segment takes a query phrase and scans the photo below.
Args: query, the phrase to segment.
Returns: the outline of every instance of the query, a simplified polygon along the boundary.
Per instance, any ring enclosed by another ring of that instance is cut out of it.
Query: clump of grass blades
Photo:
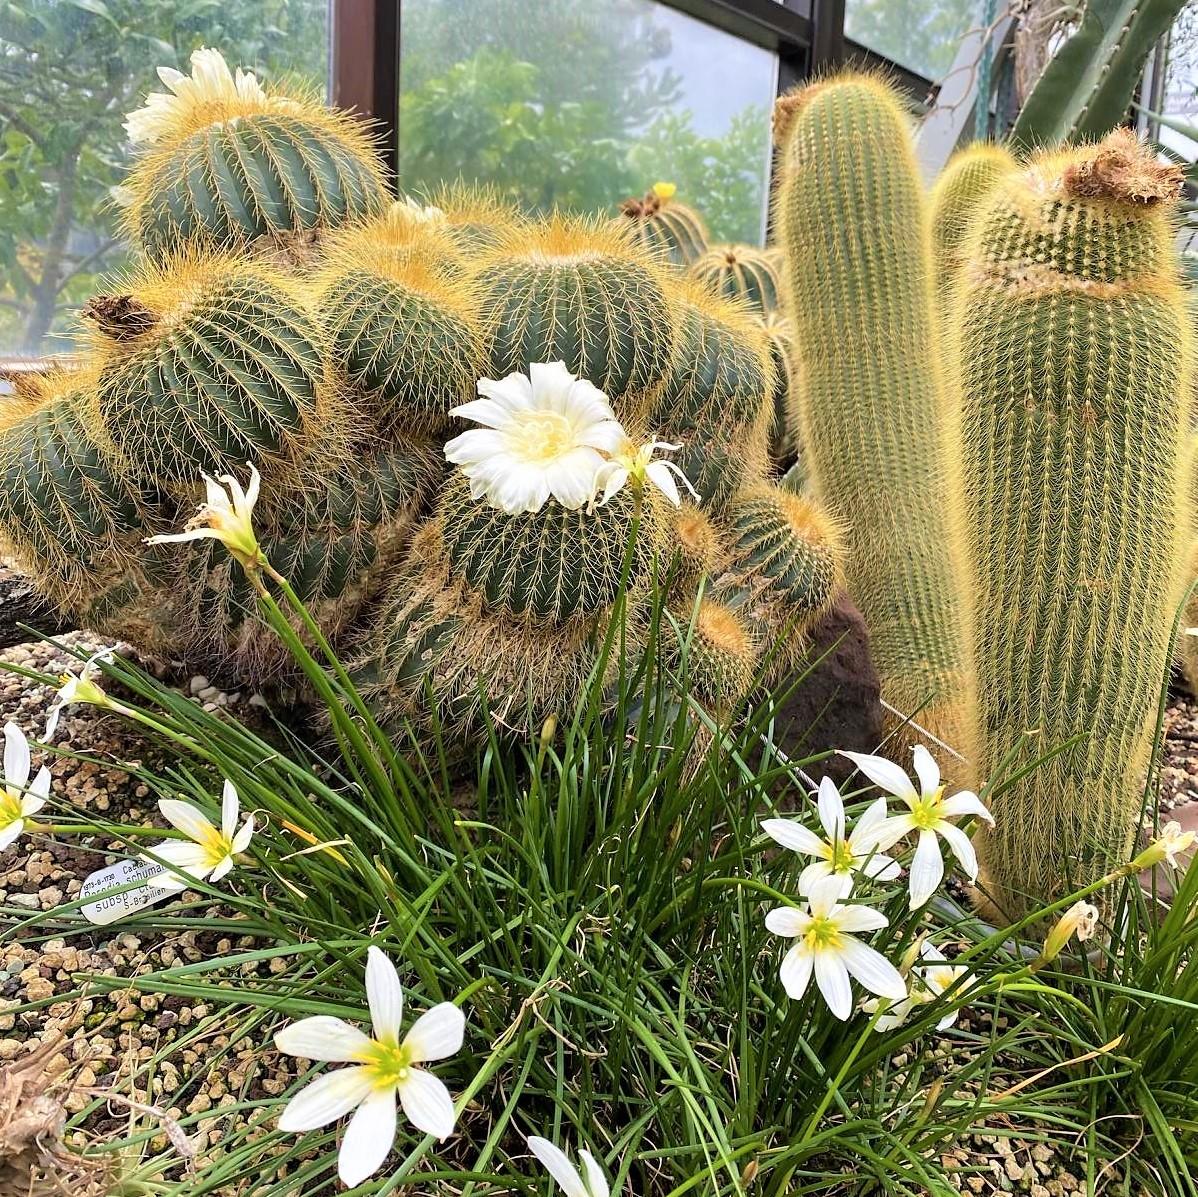
[[[273,595],[263,590],[262,612],[294,651],[328,712],[331,735],[324,754],[282,723],[270,738],[206,710],[121,658],[97,663],[109,686],[121,686],[127,716],[174,751],[171,767],[138,775],[157,794],[206,799],[226,777],[264,818],[245,867],[219,889],[196,881],[199,899],[129,918],[127,929],[171,934],[202,929],[253,937],[260,947],[130,977],[79,975],[78,994],[120,989],[181,996],[211,1011],[187,1038],[197,1043],[214,1030],[263,1042],[288,1020],[317,1013],[363,1020],[362,965],[372,943],[398,961],[414,1009],[451,999],[468,1013],[466,1049],[439,1071],[458,1098],[458,1134],[443,1145],[402,1128],[387,1169],[355,1191],[385,1195],[417,1182],[425,1192],[528,1191],[525,1134],[591,1143],[625,1193],[833,1193],[948,1194],[960,1191],[939,1160],[943,1145],[991,1119],[1039,1118],[1041,1135],[1066,1141],[1088,1129],[1087,1086],[1063,1069],[1042,1089],[1017,1088],[1013,1080],[1058,1067],[1073,1033],[1058,1035],[1054,1021],[1083,1019],[1070,979],[1029,973],[1016,931],[997,933],[946,902],[936,916],[974,974],[967,998],[959,987],[915,1011],[905,1024],[881,1034],[863,1014],[846,1024],[832,1018],[815,991],[789,1002],[777,981],[778,943],[763,930],[763,911],[797,892],[798,859],[766,848],[758,825],[819,761],[789,761],[773,742],[773,699],[715,721],[687,698],[687,657],[656,652],[668,613],[655,597],[645,652],[628,656],[621,598],[590,686],[558,721],[516,742],[493,722],[466,782],[451,775],[444,743],[388,741],[317,633],[309,654]],[[120,1159],[126,1193],[227,1194],[251,1184],[257,1197],[336,1192],[334,1126],[297,1139],[274,1132],[279,1110],[300,1082],[278,1098],[249,1097],[179,1119],[183,1132],[220,1126],[220,1146],[187,1176],[175,1156],[145,1156],[157,1126],[142,1126],[100,1150]],[[898,883],[874,891],[894,935],[886,953],[896,959],[926,927]],[[948,1059],[925,1050],[943,1014],[966,1001],[981,1016],[952,1034]],[[79,927],[70,905],[26,920],[23,936],[58,935]],[[136,1064],[126,1082],[143,1084],[178,1043]],[[245,978],[244,966],[283,960],[286,971]],[[184,1109],[202,1077],[171,1097]],[[614,700],[606,659],[619,661]],[[139,841],[137,829],[100,828]],[[74,1119],[85,1124],[101,1097]],[[280,579],[283,602],[298,602]],[[210,913],[215,899],[233,915]]]

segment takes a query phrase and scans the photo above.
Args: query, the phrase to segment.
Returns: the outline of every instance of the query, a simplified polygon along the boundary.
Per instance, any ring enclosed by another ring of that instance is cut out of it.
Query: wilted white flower
[[[32,784],[28,784],[31,761],[27,739],[21,729],[10,721],[4,725],[4,769],[3,788],[0,792],[0,851],[10,847],[25,830],[27,820],[45,805],[51,783],[51,772],[44,765],[39,771]]]
[[[78,676],[66,672],[60,676],[60,686],[47,712],[46,741],[53,740],[63,708],[74,703],[84,703],[129,714],[129,708],[113,699],[95,681],[99,662],[111,663],[114,649],[108,648],[97,651],[86,660]]]
[[[849,1019],[853,1007],[850,976],[854,977],[870,992],[898,1002],[907,996],[907,985],[898,970],[877,951],[854,937],[855,933],[883,929],[889,922],[883,913],[861,905],[840,905],[842,878],[831,876],[814,883],[806,912],[789,906],[772,909],[766,916],[766,927],[775,934],[798,940],[784,957],[779,975],[788,994],[795,999],[803,997],[813,976],[832,1014],[843,1020]]]
[[[531,364],[528,377],[516,372],[501,380],[480,379],[477,386],[481,398],[451,409],[450,414],[485,426],[459,434],[445,445],[445,456],[470,479],[472,497],[485,497],[494,506],[510,514],[538,511],[551,496],[568,509],[580,509],[593,495],[595,478],[606,454],[614,452],[627,439],[604,394],[591,383],[570,373],[562,362]]]
[[[1096,906],[1084,900],[1078,900],[1061,917],[1049,932],[1045,940],[1042,956],[1043,961],[1050,962],[1055,959],[1074,936],[1082,943],[1093,937],[1098,927],[1100,912]]]
[[[603,506],[630,481],[639,491],[647,481],[653,483],[674,506],[681,506],[681,495],[674,479],[674,474],[698,503],[700,498],[681,469],[671,461],[653,461],[653,455],[657,450],[674,451],[680,449],[681,445],[658,441],[649,442],[638,448],[628,439],[610,458],[599,467],[594,479],[595,506]]]
[[[420,223],[437,223],[446,220],[446,214],[441,208],[433,205],[422,205],[417,199],[410,195],[405,195],[402,199],[395,201],[392,205],[390,211],[393,215],[403,217]]]
[[[236,74],[231,72],[222,54],[215,49],[201,48],[192,53],[190,76],[170,67],[157,67],[158,78],[169,89],[169,93],[152,92],[147,94],[145,106],[128,114],[124,125],[129,141],[135,144],[156,142],[185,127],[190,114],[203,106],[233,103],[247,106],[251,109],[268,107],[270,102],[254,74],[237,68]],[[282,101],[277,104],[281,108],[289,107],[290,101]]]
[[[609,1183],[595,1157],[586,1148],[580,1148],[578,1154],[582,1164],[581,1172],[569,1159],[563,1151],[547,1139],[537,1136],[529,1136],[527,1142],[530,1149],[560,1187],[566,1197],[610,1197]]]
[[[949,820],[969,815],[978,816],[993,826],[993,817],[975,793],[963,791],[946,798],[938,766],[926,748],[918,744],[914,750],[914,764],[919,783],[918,790],[902,767],[882,757],[852,752],[843,752],[867,777],[883,790],[900,798],[908,808],[908,813],[890,817],[879,833],[879,844],[886,849],[910,831],[918,832],[918,841],[910,869],[910,907],[917,910],[930,899],[943,879],[944,869],[938,837],[945,840],[971,882],[977,879],[978,863],[970,838]]]
[[[148,880],[149,885],[177,891],[187,888],[189,877],[216,883],[232,869],[235,855],[246,850],[254,832],[255,820],[251,813],[238,829],[239,799],[234,785],[226,779],[223,790],[221,828],[217,828],[197,806],[183,800],[161,799],[158,808],[168,822],[186,836],[187,840],[169,840],[153,846],[153,855],[168,866],[167,871]],[[151,863],[147,855],[141,857]]]
[[[783,847],[818,858],[801,871],[798,884],[800,895],[808,895],[816,882],[831,875],[841,878],[841,899],[850,895],[857,873],[871,879],[892,880],[900,874],[900,866],[889,857],[877,851],[878,838],[887,816],[886,798],[880,796],[857,821],[851,833],[846,838],[846,818],[842,798],[834,782],[826,775],[819,784],[817,807],[825,838],[819,836],[796,819],[770,819],[762,821],[762,829]]]
[[[255,568],[266,562],[253,529],[252,517],[260,486],[260,477],[256,468],[249,464],[250,480],[248,488],[244,492],[236,477],[223,474],[218,481],[204,474],[207,496],[182,533],[156,535],[147,539],[148,544],[184,542],[208,538],[220,540],[246,570]]]
[[[313,1060],[351,1063],[355,1066],[327,1072],[305,1086],[289,1101],[279,1120],[279,1129],[290,1132],[313,1131],[355,1110],[343,1136],[338,1159],[339,1176],[348,1187],[360,1184],[380,1167],[390,1151],[396,1134],[397,1099],[416,1129],[444,1140],[453,1133],[456,1117],[451,1096],[442,1081],[418,1065],[450,1056],[462,1047],[465,1019],[461,1010],[451,1003],[440,1003],[418,1017],[403,1040],[399,1039],[403,1007],[402,987],[393,964],[381,950],[372,946],[367,956],[366,985],[373,1038],[338,1017],[319,1015],[302,1019],[274,1035],[279,1051]]]

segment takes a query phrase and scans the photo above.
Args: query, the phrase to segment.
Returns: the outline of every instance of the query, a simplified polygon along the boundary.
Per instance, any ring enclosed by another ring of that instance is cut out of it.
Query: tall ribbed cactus
[[[1168,218],[1181,178],[1122,129],[1097,146],[1040,156],[994,190],[972,232],[953,308],[952,334],[958,350],[964,394],[964,456],[978,593],[978,661],[984,773],[1014,772],[1079,736],[1082,740],[995,794],[996,829],[983,838],[984,883],[998,908],[1012,917],[1125,861],[1136,827],[1159,690],[1169,664],[1170,634],[1188,550],[1188,448],[1192,346]]]
[[[781,146],[781,189],[776,206],[789,286],[787,312],[794,325],[803,372],[799,403],[804,461],[816,492],[845,529],[847,583],[867,622],[886,700],[968,758],[974,752],[975,728],[969,576],[952,396],[941,367],[934,309],[930,226],[904,104],[888,85],[870,76],[847,75],[811,85],[780,99],[775,120]]]
[[[1019,168],[1016,160],[1005,147],[981,141],[967,147],[953,155],[936,181],[931,197],[931,216],[937,292],[943,304],[948,295],[960,265],[962,248],[971,223],[989,194],[1004,177]]]

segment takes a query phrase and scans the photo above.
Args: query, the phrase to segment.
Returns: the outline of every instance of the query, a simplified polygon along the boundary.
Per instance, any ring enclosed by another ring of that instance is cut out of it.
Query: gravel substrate
[[[26,835],[0,857],[0,1197],[6,1197],[4,1159],[19,1160],[19,1146],[6,1141],[5,1076],[36,1058],[37,1093],[50,1095],[52,1107],[75,1113],[118,1083],[122,1096],[97,1104],[82,1129],[67,1132],[66,1143],[74,1147],[128,1131],[131,1119],[158,1132],[146,1148],[147,1155],[173,1148],[200,1167],[220,1136],[227,1136],[242,1116],[210,1119],[185,1133],[176,1123],[186,1116],[280,1094],[296,1077],[298,1064],[262,1047],[263,1036],[228,1024],[194,1039],[194,1029],[211,1011],[182,999],[123,988],[78,994],[78,974],[125,977],[258,946],[250,938],[204,931],[164,936],[114,926],[61,936],[52,920],[22,931],[21,921],[75,898],[86,875],[130,853],[120,843]],[[154,794],[131,772],[140,764],[157,769],[156,751],[119,719],[84,705],[64,710],[55,743],[97,760],[50,758],[54,799],[74,810],[125,823],[162,825]],[[959,1192],[974,1197],[1008,1193],[1056,1197],[1083,1191],[1083,1184],[1045,1143],[1013,1137],[1020,1127],[985,1128],[941,1158],[959,1178]],[[1180,698],[1170,708],[1162,790],[1163,810],[1193,801],[1198,793],[1198,705]],[[0,672],[0,714],[21,726],[32,740],[42,738],[52,690]],[[56,675],[79,664],[54,646],[37,643],[0,650],[0,660]],[[240,718],[261,718],[247,695],[226,695],[201,678],[183,679],[179,689],[213,708],[232,707]],[[73,1197],[106,1192],[104,1179],[85,1174],[68,1178]],[[89,652],[105,646],[74,632],[64,640]],[[284,960],[246,968],[286,971]],[[43,1004],[17,1016],[11,1009],[29,1001]],[[211,915],[231,919],[234,913],[217,908]],[[142,660],[161,675],[164,667]],[[22,1109],[31,1111],[27,1093]]]

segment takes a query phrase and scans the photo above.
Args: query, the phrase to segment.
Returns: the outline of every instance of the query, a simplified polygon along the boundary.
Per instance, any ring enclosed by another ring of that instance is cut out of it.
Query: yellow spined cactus
[[[804,466],[814,492],[844,529],[847,584],[868,624],[885,700],[966,757],[973,756],[976,727],[969,573],[954,402],[941,361],[933,294],[931,228],[904,103],[889,85],[871,76],[847,74],[810,85],[780,99],[775,118],[781,141],[781,183],[776,208],[789,288],[786,311],[794,327],[803,374],[798,403]]]
[[[1057,753],[994,795],[995,829],[982,838],[983,888],[1000,911],[1013,918],[1125,861],[1136,829],[1158,695],[1169,661],[1171,628],[1189,554],[1188,445],[1193,347],[1169,221],[1181,177],[1122,129],[1095,146],[1044,154],[994,189],[967,242],[963,267],[951,303],[951,334],[960,364],[964,406],[963,454],[978,598],[978,663],[983,775],[1015,774],[1047,754]]]

